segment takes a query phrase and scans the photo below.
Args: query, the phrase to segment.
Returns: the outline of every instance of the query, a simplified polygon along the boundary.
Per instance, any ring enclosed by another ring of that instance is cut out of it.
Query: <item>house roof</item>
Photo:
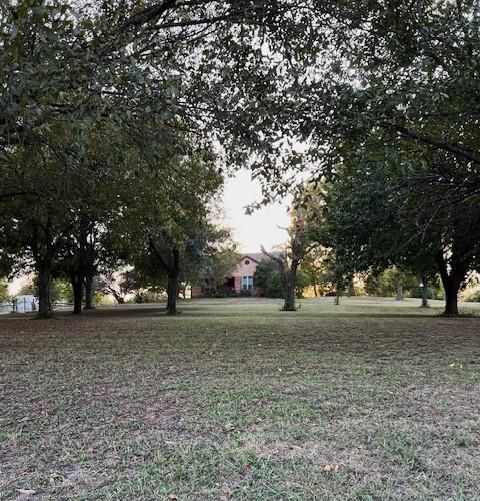
[[[249,258],[259,263],[265,260],[270,260],[270,258],[263,253],[261,252],[259,253],[246,253],[243,255],[241,260],[246,259],[244,258]],[[281,253],[277,251],[273,251],[269,253],[276,257],[281,257]]]

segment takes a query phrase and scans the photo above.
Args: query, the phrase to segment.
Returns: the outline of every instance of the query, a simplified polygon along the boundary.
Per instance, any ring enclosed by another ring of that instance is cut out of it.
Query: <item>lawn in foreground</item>
[[[63,313],[48,321],[0,317],[1,396],[0,431],[0,499],[339,499],[480,499],[480,318],[443,319],[416,307],[416,303],[351,301],[336,309],[329,300],[303,301],[299,313],[278,312],[279,301],[253,300],[197,301],[182,305],[183,314],[173,318],[164,316],[158,308],[98,310],[79,319]]]

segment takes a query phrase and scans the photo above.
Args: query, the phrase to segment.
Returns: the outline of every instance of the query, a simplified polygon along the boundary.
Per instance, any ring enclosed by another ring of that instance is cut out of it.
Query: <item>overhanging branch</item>
[[[384,121],[381,121],[376,123],[383,128],[395,131],[403,137],[412,139],[427,145],[436,149],[439,149],[453,154],[476,164],[480,164],[480,156],[471,149],[456,143],[452,143],[442,140],[434,138],[412,130],[404,126],[399,125]]]

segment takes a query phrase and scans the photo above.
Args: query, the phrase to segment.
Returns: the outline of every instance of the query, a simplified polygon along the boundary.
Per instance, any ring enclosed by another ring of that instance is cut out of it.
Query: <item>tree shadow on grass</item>
[[[390,311],[368,311],[368,306],[365,311],[360,311],[356,308],[350,311],[330,309],[322,311],[321,307],[314,311],[300,309],[295,312],[283,312],[273,304],[266,308],[249,312],[245,305],[241,308],[229,308],[230,305],[208,304],[189,304],[185,302],[179,304],[179,315],[168,316],[164,303],[143,305],[122,305],[107,307],[100,307],[90,310],[83,311],[81,315],[73,315],[71,311],[66,309],[55,310],[52,318],[43,321],[59,319],[86,320],[124,318],[158,318],[163,317],[167,318],[210,319],[232,319],[250,321],[259,321],[270,319],[298,320],[299,322],[325,318],[332,319],[348,319],[361,318],[384,319],[448,319],[442,315],[443,308],[416,309],[410,308],[396,312]],[[33,312],[2,315],[0,321],[17,320],[35,320],[37,315]],[[476,312],[449,318],[449,320],[479,318]]]

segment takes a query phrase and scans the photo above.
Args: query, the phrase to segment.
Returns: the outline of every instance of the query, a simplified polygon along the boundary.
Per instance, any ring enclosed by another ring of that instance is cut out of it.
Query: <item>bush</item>
[[[274,270],[269,276],[266,282],[265,292],[265,296],[271,298],[283,298],[283,289],[282,285],[280,272]]]
[[[268,260],[264,260],[258,264],[254,275],[254,279],[255,287],[263,289],[266,292],[268,288],[268,281],[271,275],[278,272],[278,265],[274,261]]]
[[[236,291],[231,289],[224,290],[220,290],[213,289],[205,291],[204,295],[205,297],[216,298],[229,298],[236,297],[237,295]]]
[[[418,287],[413,287],[410,292],[410,296],[413,298],[421,298],[422,296],[422,292],[421,288],[417,286]],[[435,299],[435,293],[432,289],[427,287],[426,291],[426,295],[427,299]]]
[[[438,277],[433,282],[427,289],[427,299],[431,299],[444,300],[445,296],[443,288],[440,284]],[[420,287],[416,286],[411,288],[410,293],[410,297],[415,298],[422,298],[422,292]]]
[[[300,299],[303,298],[303,294],[305,289],[309,284],[309,278],[307,274],[301,270],[298,270],[297,275],[295,291],[296,297]]]
[[[468,302],[480,302],[480,289],[469,296],[466,300]]]

